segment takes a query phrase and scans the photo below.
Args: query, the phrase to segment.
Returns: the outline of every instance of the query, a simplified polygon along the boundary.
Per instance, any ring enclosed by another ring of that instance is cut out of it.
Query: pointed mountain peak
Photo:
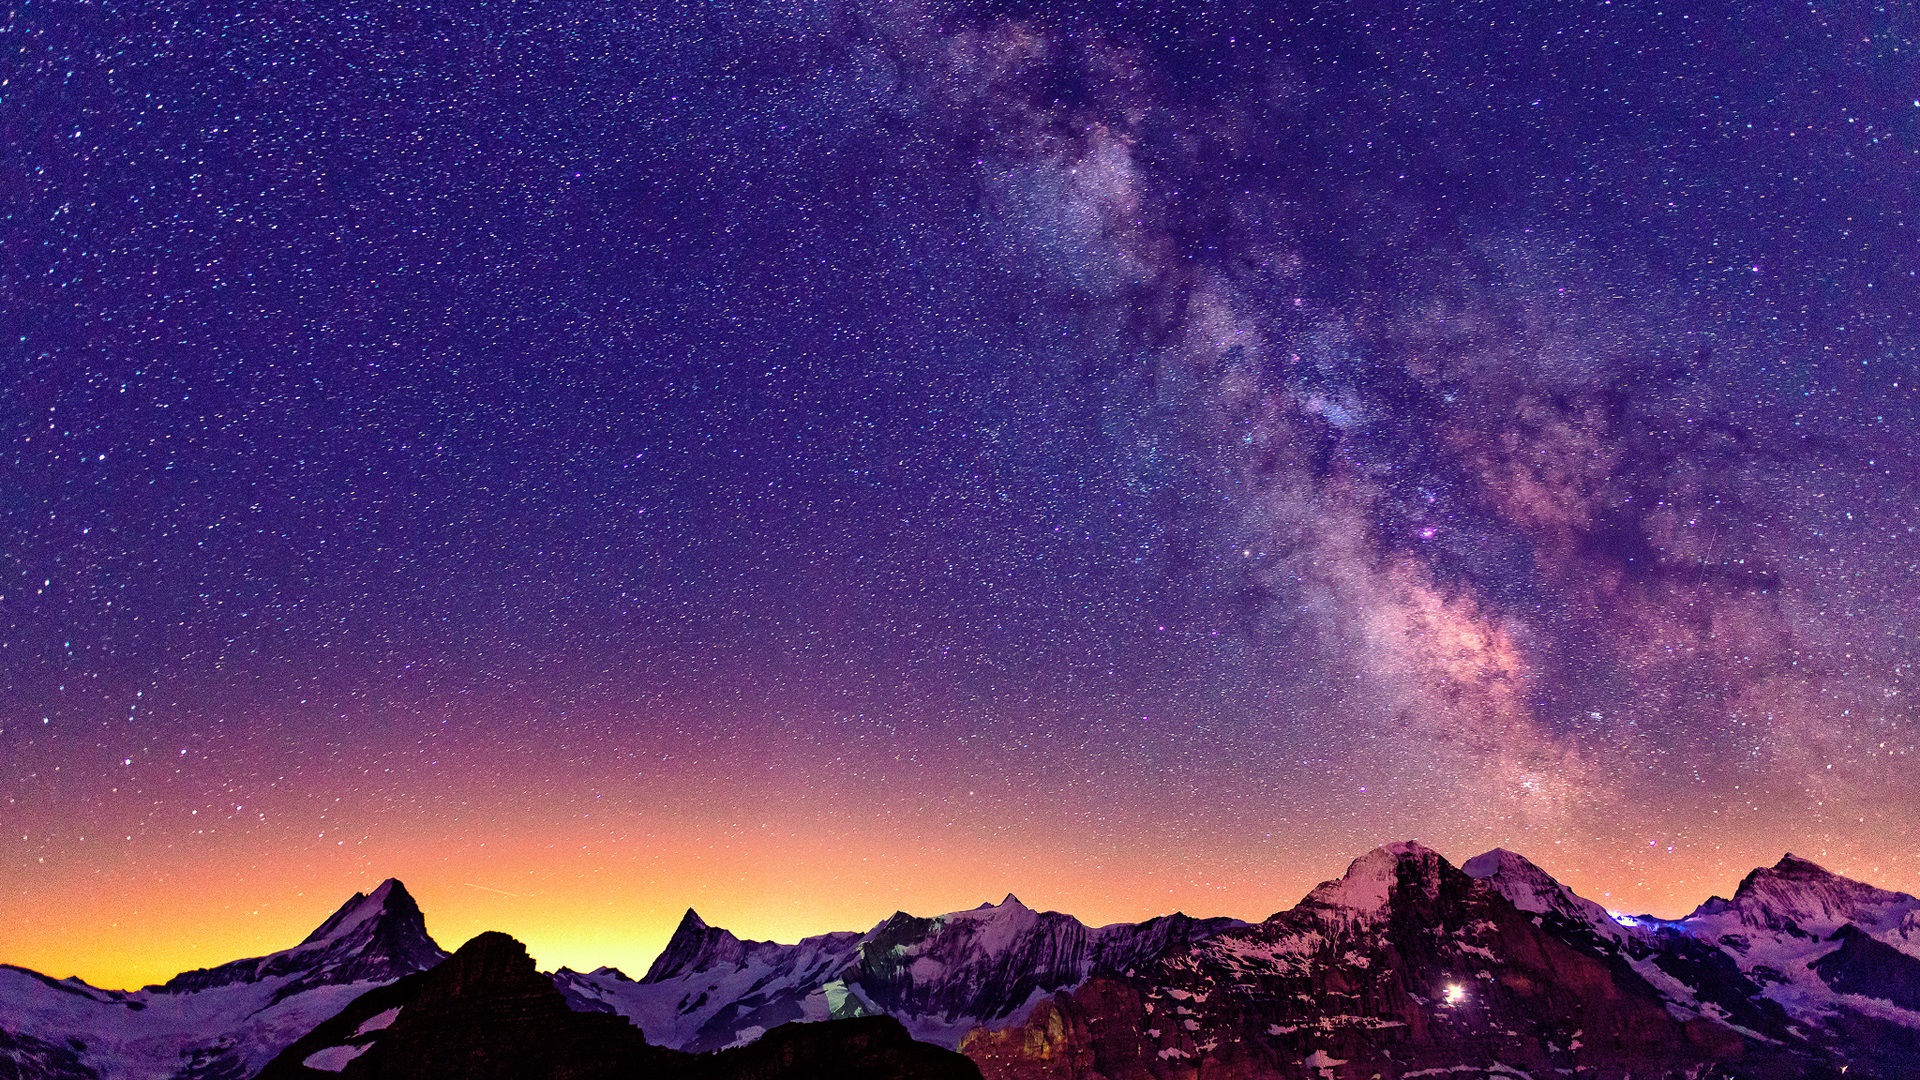
[[[1772,867],[1767,869],[1775,875],[1805,878],[1827,879],[1839,877],[1818,864],[1788,852]]]
[[[1735,893],[1734,903],[1760,895],[1777,894],[1784,890],[1800,890],[1810,887],[1823,887],[1834,883],[1859,884],[1831,872],[1811,861],[1786,852],[1773,866],[1757,868],[1743,878]]]
[[[1017,911],[1028,911],[1032,910],[1022,903],[1015,894],[1010,892],[998,903],[984,902],[973,910],[980,911],[992,911],[1006,909]]]
[[[665,948],[655,960],[640,982],[655,982],[690,970],[716,966],[737,966],[744,962],[749,946],[727,930],[708,925],[691,906],[684,914]]]
[[[414,905],[415,901],[402,882],[396,878],[386,878],[368,895],[369,899],[385,905],[390,903]]]
[[[300,943],[306,945],[338,938],[369,920],[409,920],[422,919],[419,907],[402,882],[389,877],[369,893],[357,892]]]

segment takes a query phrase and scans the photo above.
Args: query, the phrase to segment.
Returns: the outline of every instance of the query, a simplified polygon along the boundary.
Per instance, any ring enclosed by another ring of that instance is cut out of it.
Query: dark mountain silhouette
[[[455,1080],[614,1080],[627,1077],[661,1080],[892,1080],[980,1080],[977,1068],[964,1056],[913,1040],[896,1020],[872,1018],[783,1026],[747,1047],[702,1056],[649,1045],[639,1030],[615,1015],[573,1011],[551,979],[539,973],[522,945],[507,935],[489,932],[477,936],[439,966],[364,995],[281,1054],[260,1075],[260,1080],[409,1080],[426,1076]]]

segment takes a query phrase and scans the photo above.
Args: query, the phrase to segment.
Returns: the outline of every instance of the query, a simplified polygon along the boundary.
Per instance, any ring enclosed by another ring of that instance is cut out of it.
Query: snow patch
[[[361,1045],[341,1045],[328,1047],[307,1056],[302,1062],[305,1067],[327,1072],[340,1072],[351,1062],[366,1052],[371,1044]]]
[[[355,1038],[390,1027],[401,1011],[401,1007],[395,1007],[383,1011],[371,1017],[360,1025],[353,1034]]]

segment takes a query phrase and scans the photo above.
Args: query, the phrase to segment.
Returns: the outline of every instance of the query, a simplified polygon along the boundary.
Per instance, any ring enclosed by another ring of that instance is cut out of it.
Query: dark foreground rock
[[[540,974],[522,944],[505,934],[487,933],[475,937],[441,965],[369,992],[276,1057],[260,1075],[260,1080],[405,1080],[421,1077],[467,1080],[877,1080],[979,1080],[979,1070],[964,1056],[913,1040],[897,1021],[878,1017],[781,1026],[748,1046],[711,1054],[690,1054],[650,1045],[639,1030],[615,1014],[573,1011],[550,978]]]

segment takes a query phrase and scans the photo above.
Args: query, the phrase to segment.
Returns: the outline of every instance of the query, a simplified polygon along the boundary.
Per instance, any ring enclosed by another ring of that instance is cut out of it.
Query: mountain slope
[[[0,965],[0,1061],[15,1060],[21,1079],[95,1077],[101,1080],[240,1080],[257,1072],[273,1055],[366,990],[436,963],[447,955],[429,937],[421,911],[400,882],[389,879],[369,894],[356,894],[301,943],[288,950],[182,974],[164,984],[132,992],[99,990],[75,979],[56,980],[19,968]]]
[[[899,1019],[916,1038],[952,1047],[972,1028],[1017,1022],[1036,1001],[1100,973],[1124,971],[1153,960],[1162,953],[1240,923],[1225,919],[1195,920],[1179,913],[1142,922],[1091,928],[1064,914],[1034,911],[1010,895],[1000,903],[925,919],[899,912],[865,933],[842,932],[804,939],[795,945],[744,941],[688,912],[664,952],[637,982],[610,968],[584,973],[562,970],[554,978],[575,1008],[612,1010],[631,1019],[657,1044],[702,1052],[750,1042],[766,1031],[793,1021],[885,1014]]]

